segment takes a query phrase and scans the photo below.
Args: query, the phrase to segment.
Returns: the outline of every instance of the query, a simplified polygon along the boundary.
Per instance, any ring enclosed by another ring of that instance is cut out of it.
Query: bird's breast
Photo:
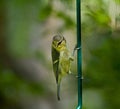
[[[69,56],[68,52],[64,51],[63,50],[60,54],[60,64],[61,72],[63,75],[68,73],[70,69],[70,63]]]

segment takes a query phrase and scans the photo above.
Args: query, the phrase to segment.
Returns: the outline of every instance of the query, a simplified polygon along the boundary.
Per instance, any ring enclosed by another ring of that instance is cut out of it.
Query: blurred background
[[[76,4],[75,0],[1,0],[0,3],[0,109],[75,109],[77,105],[77,79],[75,76],[77,75],[76,66],[76,55],[71,70],[74,75],[69,75],[63,78],[61,86],[61,100],[62,101],[58,102],[56,96],[56,84],[54,74],[52,69],[51,52],[51,47],[52,37],[57,34],[61,34],[65,36],[69,50],[72,51],[76,43]],[[82,19],[81,24],[82,28],[81,32],[82,36],[82,66],[84,79],[83,82],[83,109],[120,109],[120,89],[119,85],[120,81],[120,27],[120,0],[81,0],[81,15]]]

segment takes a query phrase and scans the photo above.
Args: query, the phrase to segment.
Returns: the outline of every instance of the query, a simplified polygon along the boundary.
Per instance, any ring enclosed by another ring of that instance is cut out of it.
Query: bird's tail
[[[60,83],[58,83],[57,86],[57,97],[60,102]]]

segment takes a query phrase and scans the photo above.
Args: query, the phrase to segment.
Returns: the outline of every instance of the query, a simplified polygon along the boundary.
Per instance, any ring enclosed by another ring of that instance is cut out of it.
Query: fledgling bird
[[[71,73],[70,68],[71,61],[73,61],[73,58],[70,54],[67,47],[65,38],[63,37],[65,36],[60,35],[56,35],[53,37],[52,44],[52,54],[53,70],[56,78],[57,88],[57,97],[59,101],[60,99],[60,85],[62,77],[63,77],[68,74]]]

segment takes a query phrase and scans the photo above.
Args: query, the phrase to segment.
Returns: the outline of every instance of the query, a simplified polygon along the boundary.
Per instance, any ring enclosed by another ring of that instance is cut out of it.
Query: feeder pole
[[[81,7],[80,0],[76,0],[76,12],[77,16],[76,14],[77,20],[76,18],[77,22],[77,49],[78,47],[77,54],[77,65],[78,79],[78,105],[76,109],[82,109],[82,52],[80,51],[82,51],[81,47],[82,49],[81,44]]]

